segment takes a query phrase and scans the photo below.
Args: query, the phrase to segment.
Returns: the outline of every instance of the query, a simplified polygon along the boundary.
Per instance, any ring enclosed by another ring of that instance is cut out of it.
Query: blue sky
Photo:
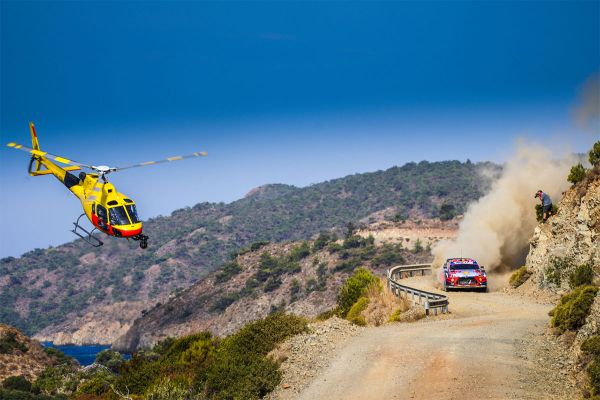
[[[504,161],[518,136],[575,151],[585,151],[598,133],[586,133],[573,122],[572,113],[583,83],[600,70],[600,2],[427,2],[345,3],[237,2],[213,3],[187,2],[1,2],[0,140],[29,142],[27,121],[35,121],[43,149],[86,163],[120,165],[202,150],[209,151],[209,158],[129,171],[110,176],[119,189],[136,199],[143,217],[168,214],[174,209],[204,201],[231,201],[244,195],[251,187],[274,182],[305,185],[353,173],[388,168],[408,161],[458,159]],[[0,256],[17,255],[32,248],[59,244],[71,239],[70,224],[79,214],[78,201],[51,178],[26,176],[27,155],[5,148],[0,151],[0,224]]]

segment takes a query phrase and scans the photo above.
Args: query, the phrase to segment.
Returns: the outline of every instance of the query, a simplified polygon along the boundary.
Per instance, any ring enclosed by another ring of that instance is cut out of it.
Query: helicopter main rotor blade
[[[61,163],[67,165],[83,167],[92,169],[92,166],[84,164],[59,156],[43,151],[33,149],[17,143],[12,142],[7,144],[7,146],[16,149],[24,151],[30,153],[34,156],[41,156]]]
[[[149,161],[123,167],[118,167],[111,170],[116,171],[133,168],[142,167],[159,164],[164,163],[172,162],[181,160],[186,159],[197,157],[207,156],[209,154],[206,152],[197,152],[182,156],[176,156],[156,161]]]

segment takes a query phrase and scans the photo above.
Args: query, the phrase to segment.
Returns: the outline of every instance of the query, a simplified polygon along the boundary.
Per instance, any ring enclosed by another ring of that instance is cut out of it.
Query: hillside
[[[258,318],[263,318],[277,310],[307,317],[314,317],[336,306],[336,296],[343,281],[359,266],[367,267],[383,277],[388,266],[402,263],[425,262],[430,260],[431,254],[423,248],[418,251],[403,246],[403,240],[397,241],[376,242],[372,236],[353,235],[343,240],[336,240],[323,233],[315,241],[278,243],[253,246],[254,250],[245,252],[198,283],[162,304],[158,305],[136,320],[128,332],[113,344],[114,348],[131,351],[141,348],[150,348],[167,337],[179,337],[200,331],[208,331],[220,337],[231,334],[247,323]]]
[[[382,171],[354,175],[301,188],[284,185],[268,185],[255,189],[242,199],[231,203],[202,203],[173,212],[170,216],[150,219],[144,227],[151,240],[146,252],[123,240],[108,239],[102,248],[92,249],[79,240],[47,250],[36,249],[18,258],[9,257],[0,260],[0,320],[39,338],[78,343],[90,342],[109,343],[129,329],[131,321],[158,302],[165,302],[171,293],[191,285],[222,264],[232,252],[259,240],[277,241],[307,239],[323,230],[343,227],[349,221],[369,221],[370,216],[399,220],[441,217],[447,219],[464,211],[468,203],[478,198],[486,188],[487,182],[480,172],[497,171],[499,167],[489,163],[474,164],[450,161],[433,163],[412,163]]]
[[[47,366],[52,365],[56,362],[55,358],[46,353],[40,343],[27,337],[16,329],[7,325],[0,324],[0,382],[11,376],[18,376],[22,375],[30,381],[36,378]]]

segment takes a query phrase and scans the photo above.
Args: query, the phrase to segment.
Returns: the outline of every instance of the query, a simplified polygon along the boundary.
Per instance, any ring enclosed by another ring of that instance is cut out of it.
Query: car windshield
[[[474,270],[479,269],[479,266],[476,264],[454,264],[450,266],[450,270]]]
[[[124,207],[122,206],[117,206],[109,209],[110,221],[111,225],[129,225],[130,223],[126,212]]]
[[[131,220],[132,223],[136,223],[140,222],[138,216],[136,208],[136,206],[132,204],[130,205],[126,205],[127,211]]]

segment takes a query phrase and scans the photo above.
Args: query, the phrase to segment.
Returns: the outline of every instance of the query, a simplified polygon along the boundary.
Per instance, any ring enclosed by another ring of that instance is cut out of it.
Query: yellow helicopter
[[[29,123],[33,148],[29,148],[17,143],[7,143],[8,147],[28,152],[32,155],[27,172],[32,176],[53,175],[67,187],[81,202],[84,211],[74,223],[74,228],[72,232],[94,247],[99,247],[104,244],[94,233],[95,229],[111,236],[132,239],[139,242],[142,249],[148,248],[148,236],[142,233],[142,223],[139,219],[134,201],[129,197],[117,191],[113,185],[105,179],[107,174],[126,169],[176,161],[195,157],[206,156],[207,152],[196,152],[188,155],[171,157],[158,161],[152,161],[121,167],[111,167],[104,165],[95,166],[83,164],[40,150],[39,144],[34,124]],[[94,227],[90,232],[78,223],[84,215],[88,218]],[[70,171],[80,170],[86,168],[96,173],[80,172],[78,176],[72,175]],[[52,161],[67,165],[67,167],[61,167]]]

